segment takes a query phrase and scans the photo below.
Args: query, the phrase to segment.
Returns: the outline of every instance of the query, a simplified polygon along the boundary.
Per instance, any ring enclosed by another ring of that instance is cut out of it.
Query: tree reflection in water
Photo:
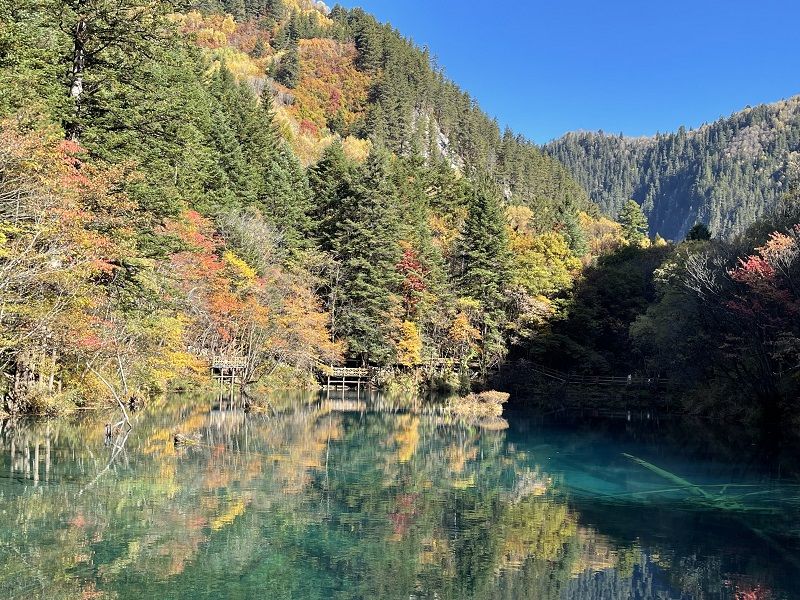
[[[787,598],[798,581],[790,562],[797,552],[795,484],[772,479],[749,491],[754,502],[770,491],[778,506],[768,516],[776,533],[764,527],[759,503],[732,512],[710,506],[694,507],[681,490],[659,492],[656,474],[621,456],[630,449],[613,436],[555,427],[521,416],[507,433],[456,423],[422,401],[329,400],[300,395],[274,398],[268,414],[247,414],[238,404],[217,399],[177,397],[137,413],[131,434],[104,445],[104,415],[90,415],[73,422],[2,422],[2,511],[0,515],[0,596],[7,598],[473,598]],[[637,448],[668,459],[678,455],[673,441]],[[175,434],[199,443],[175,446]],[[686,471],[698,467],[684,457]]]

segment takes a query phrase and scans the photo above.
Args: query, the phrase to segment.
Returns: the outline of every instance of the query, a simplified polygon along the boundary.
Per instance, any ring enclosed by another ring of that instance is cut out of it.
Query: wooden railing
[[[320,374],[332,380],[368,380],[372,375],[372,369],[364,367],[342,367],[327,365],[319,363],[316,367]]]
[[[219,355],[212,357],[211,365],[212,369],[231,369],[236,370],[245,369],[248,364],[248,360],[246,357]]]
[[[636,376],[631,375],[627,376],[606,376],[584,375],[577,375],[566,373],[541,365],[533,364],[531,369],[535,372],[565,384],[576,385],[605,386],[617,386],[615,387],[627,386],[648,387],[661,385],[671,383],[665,378]]]

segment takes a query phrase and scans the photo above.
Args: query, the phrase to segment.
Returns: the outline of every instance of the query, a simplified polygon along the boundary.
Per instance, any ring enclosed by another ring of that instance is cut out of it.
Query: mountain
[[[538,225],[544,230],[560,222],[563,210],[592,210],[587,197],[562,166],[530,142],[508,130],[502,133],[495,120],[486,115],[472,98],[435,66],[427,50],[421,49],[388,24],[381,23],[361,9],[346,10],[337,6],[331,11],[319,3],[306,0],[206,0],[198,6],[206,10],[221,10],[237,17],[236,29],[225,34],[213,20],[205,19],[201,28],[215,30],[213,36],[203,32],[201,43],[214,51],[239,52],[237,60],[252,64],[245,79],[259,91],[265,85],[273,89],[279,113],[286,117],[289,137],[302,159],[309,164],[319,158],[322,149],[336,137],[383,146],[398,156],[422,156],[429,162],[440,160],[469,177],[491,176],[510,204],[525,204],[534,211]]]
[[[651,236],[657,233],[669,239],[681,239],[697,221],[706,224],[715,235],[725,236],[740,232],[777,206],[789,181],[795,178],[800,157],[800,96],[778,102],[747,109],[692,131],[682,128],[675,133],[635,138],[598,133],[572,132],[544,146],[544,151],[561,162],[600,208],[615,217],[627,199],[632,198],[641,204],[649,220]]]
[[[210,357],[235,358],[243,386],[307,384],[321,364],[349,362],[389,367],[407,386],[419,385],[423,365],[447,365],[426,373],[428,383],[451,389],[468,384],[471,372],[497,367],[511,344],[530,337],[555,315],[585,262],[624,241],[617,225],[602,217],[563,165],[520,136],[504,131],[434,65],[428,53],[361,10],[332,9],[311,0],[200,0],[178,13],[172,0],[0,0],[0,267],[0,410],[50,413],[99,400],[143,398],[192,383],[208,373]]]

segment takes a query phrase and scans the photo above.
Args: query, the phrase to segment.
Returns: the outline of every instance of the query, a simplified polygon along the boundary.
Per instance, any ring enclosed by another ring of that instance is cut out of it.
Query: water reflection
[[[269,409],[256,415],[232,399],[178,397],[135,414],[133,431],[104,434],[108,415],[90,414],[72,423],[4,421],[1,426],[0,597],[7,598],[477,598],[791,598],[798,584],[798,481],[748,458],[748,451],[732,454],[686,443],[696,432],[675,424],[590,419],[546,420],[515,414],[506,432],[455,423],[432,404],[415,399],[296,396],[272,397]]]

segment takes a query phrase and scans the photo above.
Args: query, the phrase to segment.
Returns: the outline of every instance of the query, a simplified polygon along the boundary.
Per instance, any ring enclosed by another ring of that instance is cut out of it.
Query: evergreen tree
[[[248,15],[245,6],[245,0],[225,0],[225,11],[233,16],[235,20],[239,21],[243,21]]]
[[[309,215],[310,207],[310,190],[306,173],[301,164],[286,142],[281,142],[273,159],[268,165],[264,174],[265,183],[263,192],[259,199],[259,206],[266,217],[275,224],[282,237],[284,246],[289,253],[308,247],[311,224]]]
[[[257,59],[265,57],[266,52],[266,48],[263,40],[259,38],[256,42],[253,49],[251,53],[252,57]]]
[[[604,212],[617,215],[628,198],[640,203],[653,229],[672,239],[684,239],[693,223],[704,222],[717,236],[724,237],[743,232],[757,219],[771,215],[778,208],[794,161],[791,157],[800,149],[800,98],[790,99],[749,109],[691,131],[682,128],[672,134],[661,134],[648,138],[629,138],[598,133],[571,133],[545,146],[544,150],[563,164]]]
[[[561,218],[562,224],[562,232],[567,240],[572,251],[578,257],[583,256],[588,252],[588,248],[585,235],[580,223],[577,212],[569,205],[562,212]]]
[[[288,44],[290,43],[290,38],[289,34],[288,27],[284,26],[280,26],[277,30],[271,40],[271,45],[274,49],[278,51],[286,49]]]
[[[504,306],[505,302],[505,290],[509,280],[510,259],[506,220],[502,205],[490,185],[484,183],[475,190],[469,203],[467,217],[460,235],[456,260],[456,280],[460,293],[479,302],[481,309],[481,368],[484,372],[504,354],[503,328],[505,320]]]
[[[353,188],[354,168],[345,156],[342,145],[339,141],[335,141],[324,151],[320,160],[308,170],[308,178],[314,202],[312,210],[312,221],[314,225],[315,236],[321,249],[326,252],[333,252],[338,226],[345,201],[349,201],[354,195]]]
[[[387,158],[382,151],[374,149],[359,172],[352,190],[352,196],[344,199],[333,243],[333,254],[339,262],[343,271],[339,313],[334,324],[336,336],[347,339],[350,354],[365,363],[391,364],[395,357],[393,322],[391,316],[395,312],[397,301],[394,293],[397,283],[396,265],[399,259],[397,199],[387,173]]]
[[[358,57],[356,61],[356,65],[360,70],[371,73],[375,72],[381,67],[383,59],[383,46],[381,32],[373,20],[365,20],[356,31],[354,38],[355,44],[358,51]]]
[[[284,0],[265,0],[265,16],[275,22],[283,20],[285,17],[287,10]]]
[[[60,116],[69,113],[68,96],[62,86],[64,67],[61,54],[64,50],[63,38],[53,31],[52,12],[43,9],[41,0],[0,0],[0,54],[0,88],[3,92],[0,96],[0,115],[5,116],[27,106],[37,105],[54,115]]]
[[[686,237],[687,240],[692,241],[706,241],[711,239],[711,233],[707,226],[701,223],[697,223],[691,228]]]
[[[640,244],[643,240],[647,238],[648,227],[648,223],[647,219],[638,203],[630,199],[623,207],[619,215],[618,220],[622,226],[623,231],[623,235],[628,242],[632,244]]]
[[[300,72],[300,60],[298,42],[292,38],[285,53],[281,58],[279,65],[275,75],[276,80],[289,88],[295,88],[299,82]]]

